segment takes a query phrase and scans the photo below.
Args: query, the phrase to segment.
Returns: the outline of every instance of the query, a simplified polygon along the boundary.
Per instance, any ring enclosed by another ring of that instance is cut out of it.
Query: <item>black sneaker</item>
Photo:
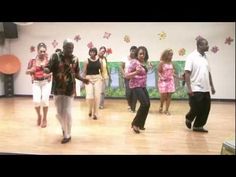
[[[193,131],[200,132],[208,133],[208,130],[207,130],[202,127],[193,127]]]
[[[142,127],[138,128],[141,130],[145,130],[147,128]]]
[[[187,119],[186,118],[185,123],[187,127],[187,128],[191,129],[191,122]]]
[[[67,138],[63,138],[61,142],[61,144],[64,144],[69,142],[70,140],[71,142],[71,137]]]

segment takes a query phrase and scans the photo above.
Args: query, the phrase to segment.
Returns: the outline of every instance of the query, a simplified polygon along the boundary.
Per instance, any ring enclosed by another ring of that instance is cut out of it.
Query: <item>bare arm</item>
[[[111,81],[111,77],[110,72],[108,67],[108,63],[106,58],[105,57],[106,67],[108,76],[110,81]]]
[[[30,74],[30,75],[34,74],[35,70],[33,66],[33,61],[31,60],[28,64],[27,71],[26,69],[26,74]]]
[[[34,74],[35,71],[32,67],[31,69],[28,69],[26,70],[26,74]]]
[[[161,61],[160,64],[158,66],[158,72],[161,73],[162,73],[163,69],[163,67],[162,69],[163,63]]]
[[[172,62],[173,70],[173,76],[176,78],[178,78],[175,66]]]
[[[137,66],[135,71],[128,73],[125,74],[125,78],[130,79],[136,75],[141,71],[141,66]]]
[[[153,66],[151,62],[149,61],[147,61],[147,65],[149,70],[153,68]]]
[[[84,78],[86,75],[86,71],[84,71],[85,66],[84,66],[83,69],[83,74],[82,72],[83,78],[80,74],[80,69],[78,66],[78,70],[75,76],[75,78],[85,83],[86,84],[88,84],[89,80]],[[86,69],[87,67],[87,63],[85,61],[84,64],[85,65],[85,62],[86,64]]]
[[[215,90],[212,79],[211,73],[209,71],[209,80],[211,88],[212,95],[213,94],[215,94]]]
[[[125,68],[125,64],[126,63],[122,62],[120,68],[121,73],[123,77],[125,77],[125,73],[124,68]]]
[[[76,74],[75,77],[77,79],[87,84],[88,84],[89,80],[87,79],[86,79],[79,74]]]
[[[104,77],[103,72],[104,72],[103,69],[103,62],[100,58],[99,61],[101,65],[100,70],[100,72],[102,77],[104,80],[103,75]]]
[[[87,68],[88,62],[86,60],[83,65],[83,69],[82,76],[85,77],[87,72]]]
[[[191,72],[187,70],[185,70],[185,81],[187,86],[188,92],[190,96],[193,96],[193,93],[191,88],[190,77]]]
[[[53,72],[56,61],[58,61],[59,56],[57,56],[59,55],[55,53],[53,54],[52,55],[49,60],[45,67],[44,68],[44,73],[48,74],[52,72]]]

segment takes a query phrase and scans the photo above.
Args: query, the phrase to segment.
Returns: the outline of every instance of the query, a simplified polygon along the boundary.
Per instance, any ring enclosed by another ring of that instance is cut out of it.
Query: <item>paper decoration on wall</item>
[[[33,46],[30,47],[30,52],[33,53],[31,52],[35,52],[35,47]]]
[[[220,49],[216,46],[213,46],[211,49],[211,50],[213,53],[217,53],[219,50]]]
[[[128,43],[130,42],[130,37],[127,35],[124,36],[124,41]]]
[[[225,44],[231,45],[231,42],[235,41],[232,39],[234,38],[228,37],[227,39],[226,37]]]
[[[186,54],[186,50],[183,48],[181,48],[178,52],[180,56],[184,56]]]
[[[109,39],[109,38],[111,35],[111,33],[105,32],[103,38]]]
[[[89,49],[94,47],[93,43],[91,42],[90,41],[87,45],[87,46]]]
[[[106,53],[107,56],[111,54],[112,54],[112,49],[111,48],[107,48]]]
[[[77,43],[80,39],[81,41],[81,39],[80,35],[76,35],[74,38],[74,39]]]
[[[55,48],[58,44],[58,43],[55,39],[52,43],[53,48]]]
[[[203,38],[203,37],[199,35],[194,39],[197,41],[198,41],[198,40]]]
[[[158,34],[159,36],[159,40],[162,40],[166,38],[167,34],[164,32],[162,32]]]

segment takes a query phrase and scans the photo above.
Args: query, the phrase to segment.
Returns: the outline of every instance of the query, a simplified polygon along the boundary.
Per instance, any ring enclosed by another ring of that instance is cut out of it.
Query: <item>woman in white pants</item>
[[[90,48],[89,52],[90,58],[86,59],[88,60],[84,62],[84,67],[83,72],[85,76],[90,82],[89,84],[85,85],[86,94],[86,98],[88,102],[89,106],[89,117],[91,117],[92,116],[95,121],[98,117],[98,110],[100,102],[101,89],[102,85],[102,74],[101,76],[102,68],[102,62],[97,56],[97,49],[95,48]]]
[[[102,109],[104,108],[105,93],[106,89],[108,86],[109,82],[113,81],[111,79],[110,73],[108,67],[107,59],[104,55],[106,52],[106,48],[107,47],[103,46],[101,48],[100,46],[98,57],[99,55],[99,57],[102,62],[103,66],[102,71],[104,71],[100,74],[102,74],[102,83],[101,94],[99,108]]]
[[[32,86],[33,92],[33,101],[35,105],[35,109],[38,117],[37,121],[37,125],[43,127],[41,128],[45,128],[47,125],[47,115],[49,103],[49,99],[51,87],[50,80],[51,82],[51,74],[45,74],[43,70],[45,66],[48,62],[48,60],[46,52],[47,48],[45,44],[43,43],[39,43],[37,47],[37,50],[38,54],[35,58],[30,60],[28,64],[28,67],[26,73],[31,75],[33,87]],[[43,107],[43,120],[40,110],[41,107]]]

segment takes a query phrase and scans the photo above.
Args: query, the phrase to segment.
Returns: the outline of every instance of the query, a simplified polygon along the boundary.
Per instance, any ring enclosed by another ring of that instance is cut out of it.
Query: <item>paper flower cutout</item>
[[[127,35],[124,36],[124,41],[128,43],[130,42],[130,37]]]
[[[199,35],[194,39],[197,41],[198,41],[198,40],[203,38],[203,37]]]
[[[55,39],[52,43],[53,47],[55,48],[58,44],[58,43]]]
[[[227,39],[226,37],[225,44],[231,45],[231,42],[235,41],[230,37],[228,37]]]
[[[89,49],[94,47],[93,43],[91,42],[90,41],[87,45],[87,46]]]
[[[211,48],[211,50],[213,53],[217,53],[219,50],[220,49],[216,46],[215,46]]]
[[[159,40],[162,40],[166,38],[167,34],[164,32],[162,32],[158,34],[159,36]]]
[[[81,41],[81,39],[80,35],[76,35],[74,38],[74,39],[77,43],[80,39]]]
[[[111,33],[105,32],[103,38],[109,39],[109,38],[111,35]]]
[[[106,51],[106,53],[107,55],[112,54],[112,49],[110,48],[109,47]]]
[[[30,52],[35,52],[35,47],[33,46],[30,47]]]
[[[184,56],[186,54],[186,50],[183,48],[181,48],[178,52],[180,56]]]

